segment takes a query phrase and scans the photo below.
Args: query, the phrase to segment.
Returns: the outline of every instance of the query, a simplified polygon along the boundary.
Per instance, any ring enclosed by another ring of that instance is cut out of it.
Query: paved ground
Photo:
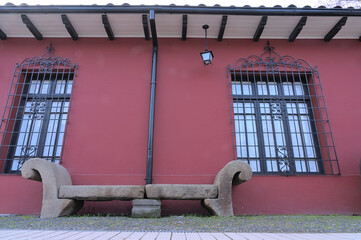
[[[338,240],[343,239],[347,240],[354,239],[361,239],[361,233],[325,233],[321,234],[317,233],[244,233],[232,233],[228,232],[224,233],[198,233],[164,232],[119,232],[111,231],[113,232],[97,231],[56,231],[22,230],[0,230],[0,239],[9,240],[13,239],[20,240],[34,239],[38,240],[43,239],[62,239],[73,240],[77,239],[86,240],[94,239],[99,240],[106,240],[110,239],[115,240],[123,239],[130,240],[188,240],[197,240],[260,240],[258,239],[273,240],[277,239],[284,240],[300,239],[307,240]]]
[[[41,219],[37,216],[0,216],[0,229],[48,230],[105,231],[142,231],[146,232],[150,231],[169,232],[268,232],[272,233],[276,232],[311,233],[361,233],[361,216],[326,216],[304,215],[299,215],[295,216],[238,216],[234,217],[194,216],[176,216],[157,218],[133,218],[125,217],[105,216],[101,217],[97,216],[85,216],[63,217],[52,219]]]
[[[233,217],[177,216],[147,219],[109,216],[86,216],[64,217],[52,219],[41,219],[37,216],[0,216],[0,239],[72,239],[104,239],[124,239],[147,240],[152,239],[183,240],[187,239],[204,240],[214,240],[247,239],[254,240],[265,239],[270,240],[281,239],[307,239],[317,240],[356,239],[361,240],[361,216],[322,216],[298,215],[296,216],[239,216]]]

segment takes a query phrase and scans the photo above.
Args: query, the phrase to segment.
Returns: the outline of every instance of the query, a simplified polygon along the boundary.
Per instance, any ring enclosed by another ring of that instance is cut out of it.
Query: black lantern
[[[207,29],[210,27],[207,25],[203,25],[202,27],[205,31],[205,47],[206,45],[205,51],[200,53],[201,56],[204,64],[204,66],[211,64],[212,64],[213,56],[214,58],[212,51],[210,51],[208,50],[207,37]]]

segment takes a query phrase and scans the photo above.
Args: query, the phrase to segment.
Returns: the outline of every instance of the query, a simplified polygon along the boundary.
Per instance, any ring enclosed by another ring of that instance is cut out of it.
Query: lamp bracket
[[[201,27],[206,30],[209,28],[209,27],[210,26],[206,24]]]

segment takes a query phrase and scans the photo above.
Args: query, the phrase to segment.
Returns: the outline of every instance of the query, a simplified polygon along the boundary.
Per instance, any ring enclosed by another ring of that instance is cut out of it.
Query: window
[[[296,60],[288,56],[282,57],[273,51],[273,48],[267,47],[266,52],[259,57],[254,56],[238,60],[234,66],[228,68],[233,113],[235,152],[235,158],[244,160],[248,162],[256,174],[339,174],[339,169],[321,86],[317,71],[302,60]]]
[[[2,140],[0,150],[0,165],[3,173],[19,173],[22,165],[25,161],[33,157],[43,158],[56,163],[61,161],[63,145],[66,131],[66,127],[72,94],[73,82],[77,66],[72,64],[71,60],[58,57],[52,57],[53,52],[53,48],[49,47],[47,51],[43,56],[25,60],[16,66],[14,75],[6,105],[0,130],[0,136]]]

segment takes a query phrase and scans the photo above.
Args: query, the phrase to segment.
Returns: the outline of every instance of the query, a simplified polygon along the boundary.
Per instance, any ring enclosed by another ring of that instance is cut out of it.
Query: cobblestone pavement
[[[238,216],[234,217],[194,216],[176,216],[157,218],[136,218],[109,216],[86,216],[64,217],[49,219],[41,219],[37,216],[0,216],[0,229],[44,230],[96,231],[127,231],[134,232],[138,231],[147,232],[151,231],[164,232],[229,232],[284,233],[361,233],[361,216],[326,216],[304,215],[297,215],[295,216]]]
[[[352,240],[361,239],[361,233],[237,233],[233,232],[217,233],[201,233],[167,232],[136,232],[96,231],[60,231],[38,230],[0,230],[0,239],[13,240],[26,240],[34,239],[38,240],[43,239],[62,239],[73,240],[77,239],[88,240],[92,239],[99,240],[117,240],[121,239],[132,240],[206,240],[257,240],[261,239],[270,240],[291,240],[295,239],[312,240],[341,240],[339,239]]]

